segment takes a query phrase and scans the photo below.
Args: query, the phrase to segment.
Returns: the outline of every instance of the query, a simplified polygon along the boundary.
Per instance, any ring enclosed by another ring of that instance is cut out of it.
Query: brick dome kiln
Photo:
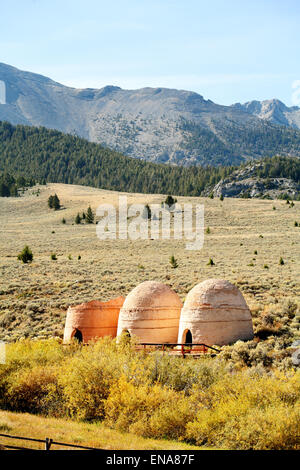
[[[228,281],[220,279],[209,279],[197,285],[188,293],[181,312],[178,337],[178,343],[203,343],[209,345],[224,345],[232,343],[238,340],[249,340],[253,338],[253,328],[251,314],[244,298],[238,288]]]
[[[117,336],[126,332],[139,338],[140,342],[149,343],[177,343],[178,327],[182,303],[178,295],[166,285],[155,281],[147,281],[140,284],[129,293],[120,311]]]
[[[69,342],[74,337],[83,342],[88,342],[89,340],[106,336],[116,337],[117,331],[119,313],[125,299],[124,297],[120,296],[121,297],[104,302],[98,301],[98,300],[74,306],[70,306],[67,312],[64,334],[64,342]]]

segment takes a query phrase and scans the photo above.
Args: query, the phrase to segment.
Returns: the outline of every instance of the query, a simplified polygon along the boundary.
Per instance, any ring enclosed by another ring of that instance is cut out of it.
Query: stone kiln
[[[238,340],[249,340],[253,338],[253,330],[251,314],[249,309],[239,289],[228,281],[220,279],[209,279],[195,286],[188,294],[181,312],[178,337],[178,343],[203,343],[209,345],[224,345],[232,343]]]
[[[147,343],[177,343],[178,327],[182,303],[178,295],[166,285],[155,281],[145,281],[132,290],[128,295],[120,311],[117,335],[121,335],[122,333],[126,332],[139,338],[140,342]]]
[[[64,342],[69,342],[74,337],[85,343],[92,339],[108,336],[115,337],[117,333],[118,320],[120,309],[124,302],[125,298],[121,296],[115,299],[110,300],[106,302],[97,301],[92,301],[78,305],[69,307],[67,314],[64,335]]]

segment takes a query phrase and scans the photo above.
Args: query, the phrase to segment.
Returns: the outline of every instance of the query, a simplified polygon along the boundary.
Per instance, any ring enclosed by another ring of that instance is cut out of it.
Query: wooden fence
[[[7,434],[0,434],[0,438],[2,437],[6,439],[20,440],[25,441],[29,441],[43,444],[43,449],[34,449],[26,447],[17,446],[11,445],[0,443],[5,449],[20,450],[44,450],[48,451],[55,446],[65,447],[86,450],[104,450],[102,449],[96,448],[66,443],[54,441],[53,439],[46,437],[43,441],[42,439],[28,438],[19,436],[15,436]]]

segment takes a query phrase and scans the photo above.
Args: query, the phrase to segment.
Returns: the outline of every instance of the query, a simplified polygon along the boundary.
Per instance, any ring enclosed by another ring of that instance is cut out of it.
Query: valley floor
[[[204,204],[205,214],[205,236],[203,248],[199,251],[186,250],[186,240],[98,240],[96,233],[96,224],[74,224],[75,215],[87,210],[89,204],[95,212],[99,204],[108,203],[117,206],[119,195],[127,195],[128,203],[159,204],[165,199],[166,195],[127,194],[81,186],[61,184],[49,184],[39,187],[40,192],[37,196],[37,187],[31,188],[21,198],[0,198],[0,340],[13,341],[21,337],[47,338],[54,335],[62,337],[67,308],[71,304],[76,304],[94,299],[107,300],[121,295],[126,296],[135,286],[146,280],[156,280],[167,284],[176,291],[183,300],[192,287],[208,278],[224,278],[234,283],[240,288],[248,303],[252,312],[262,312],[267,308],[276,311],[283,303],[300,299],[300,202],[295,202],[294,207],[281,200],[236,199],[232,198],[219,199],[178,197],[178,203]],[[24,264],[17,259],[18,253],[28,244],[34,255],[33,263]],[[56,192],[63,207],[58,211],[50,210],[47,204],[48,197]],[[169,261],[173,254],[179,266],[174,270]],[[209,257],[213,259],[215,266],[208,266]],[[51,260],[51,254],[56,254],[57,260]],[[281,256],[285,264],[278,264]]]

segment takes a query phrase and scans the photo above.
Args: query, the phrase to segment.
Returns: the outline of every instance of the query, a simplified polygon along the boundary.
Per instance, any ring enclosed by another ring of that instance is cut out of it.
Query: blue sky
[[[78,87],[100,87],[111,84],[130,89],[148,86],[157,86],[193,90],[220,104],[277,98],[289,105],[293,105],[293,83],[300,80],[300,4],[299,0],[131,0],[9,0],[0,0],[0,61],[25,70],[43,74],[63,84]]]

